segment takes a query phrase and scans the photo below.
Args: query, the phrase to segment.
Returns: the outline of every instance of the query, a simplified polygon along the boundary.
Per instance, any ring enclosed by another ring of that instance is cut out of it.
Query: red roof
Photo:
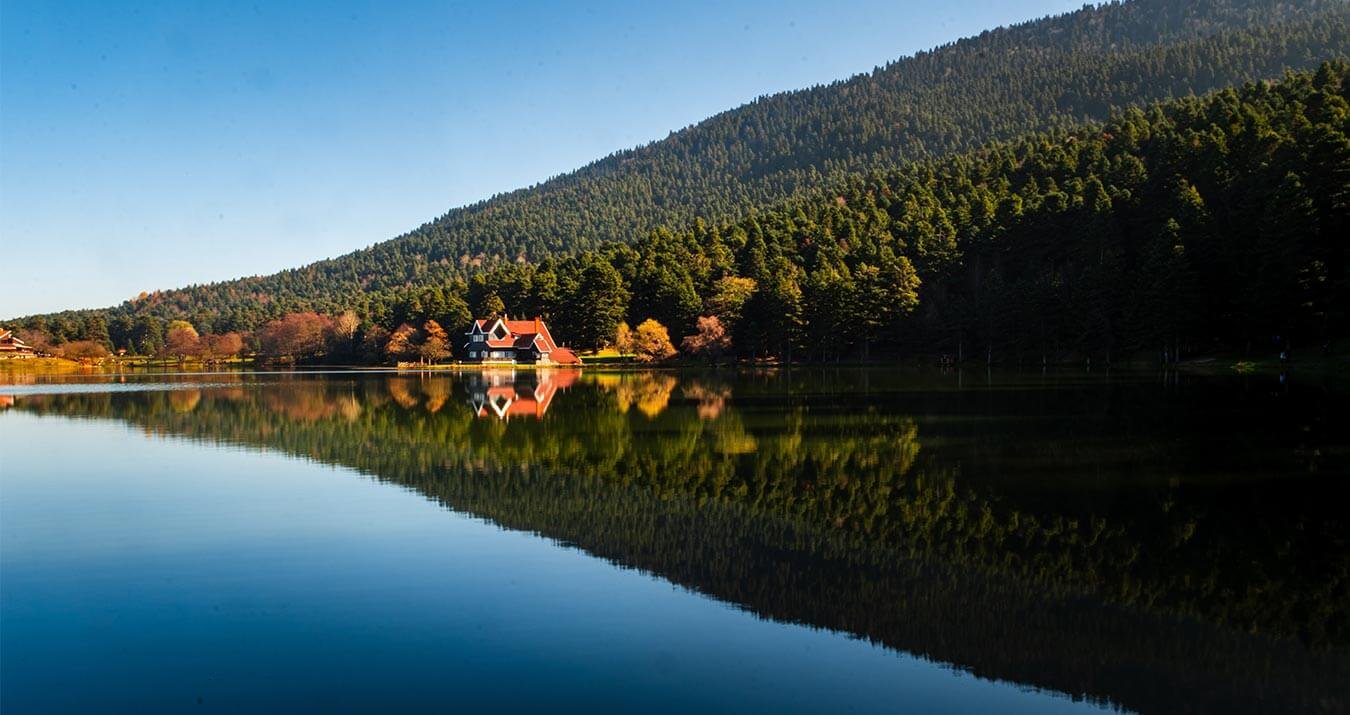
[[[559,347],[552,351],[550,355],[550,360],[555,363],[566,365],[578,365],[582,363],[580,359],[571,349]]]
[[[528,349],[535,345],[541,353],[556,355],[558,351],[563,349],[558,347],[544,321],[537,317],[531,320],[500,319],[500,323],[506,330],[506,334],[501,338],[492,338],[492,332],[498,323],[498,319],[477,319],[470,333],[478,332],[486,334],[484,342],[489,348],[505,348]],[[572,351],[567,351],[570,360],[564,364],[576,364],[580,362]],[[553,362],[561,362],[555,357]]]

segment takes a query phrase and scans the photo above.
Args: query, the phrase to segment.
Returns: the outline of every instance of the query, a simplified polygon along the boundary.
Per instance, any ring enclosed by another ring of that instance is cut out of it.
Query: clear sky
[[[0,256],[0,318],[53,310],[113,305],[144,291],[271,272],[337,255],[393,237],[456,206],[540,181],[624,148],[647,142],[763,94],[829,82],[984,29],[1074,9],[1084,0],[861,1],[524,3],[510,2],[180,2],[0,0]]]

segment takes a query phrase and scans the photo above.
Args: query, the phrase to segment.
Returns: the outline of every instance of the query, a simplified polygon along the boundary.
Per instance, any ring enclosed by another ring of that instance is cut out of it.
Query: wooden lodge
[[[0,329],[0,358],[30,358],[35,356],[35,350],[13,334],[11,330]]]
[[[571,349],[558,346],[548,328],[540,317],[529,320],[514,320],[504,318],[478,319],[466,334],[467,341],[463,347],[465,362],[495,364],[581,365],[581,360]]]

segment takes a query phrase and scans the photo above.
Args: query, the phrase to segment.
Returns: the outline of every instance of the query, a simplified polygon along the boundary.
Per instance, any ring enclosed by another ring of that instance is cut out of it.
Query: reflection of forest
[[[569,374],[562,386],[550,374],[295,378],[262,387],[19,397],[16,407],[34,412],[116,418],[162,433],[268,448],[354,468],[418,490],[446,505],[573,544],[624,566],[642,568],[768,617],[845,631],[992,676],[1149,710],[1343,710],[1347,705],[1347,612],[1350,565],[1344,522],[1313,479],[1292,480],[1314,466],[1330,479],[1342,465],[1308,462],[1309,444],[1251,451],[1220,458],[1185,451],[1235,427],[1207,423],[1167,402],[1164,390],[1107,386],[1082,391],[900,392],[875,375],[811,376],[771,373],[734,379],[661,373]],[[475,419],[489,390],[503,388],[520,400],[547,393],[546,419]],[[1050,416],[1088,399],[1087,411],[1113,415],[1109,430]],[[1273,480],[1230,471],[1238,463],[1255,464]],[[1248,416],[1219,404],[1213,411],[1239,421]],[[1304,441],[1319,436],[1315,425],[1297,426]],[[1299,405],[1314,423],[1320,407]]]

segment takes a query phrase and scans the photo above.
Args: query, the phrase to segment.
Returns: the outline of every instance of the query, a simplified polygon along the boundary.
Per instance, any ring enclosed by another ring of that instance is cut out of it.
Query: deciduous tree
[[[420,336],[416,328],[410,324],[404,323],[390,334],[384,349],[385,355],[392,360],[412,360],[419,357],[418,346],[420,342]]]
[[[627,322],[620,322],[617,327],[614,345],[615,349],[621,354],[630,355],[633,353],[633,335],[632,330]]]
[[[681,348],[684,352],[713,361],[718,360],[731,349],[732,342],[720,319],[716,316],[700,316],[697,322],[698,330],[695,334],[684,337]]]
[[[176,358],[181,361],[187,357],[197,355],[200,350],[200,342],[198,333],[190,323],[180,320],[170,322],[166,335],[165,345],[163,349],[164,354]]]
[[[425,363],[435,363],[449,355],[448,336],[445,330],[434,320],[427,320],[422,327],[422,340],[418,348],[418,354]]]
[[[280,319],[268,323],[259,331],[259,339],[263,353],[269,356],[295,360],[309,358],[322,354],[332,323],[330,319],[314,312],[290,313]]]
[[[235,331],[222,334],[208,334],[202,337],[200,343],[202,347],[202,355],[209,360],[224,359],[239,355],[243,351],[244,343],[242,336]]]
[[[659,322],[652,319],[647,319],[638,325],[633,335],[633,353],[636,360],[649,363],[662,361],[673,357],[677,352],[670,339],[667,328]]]

